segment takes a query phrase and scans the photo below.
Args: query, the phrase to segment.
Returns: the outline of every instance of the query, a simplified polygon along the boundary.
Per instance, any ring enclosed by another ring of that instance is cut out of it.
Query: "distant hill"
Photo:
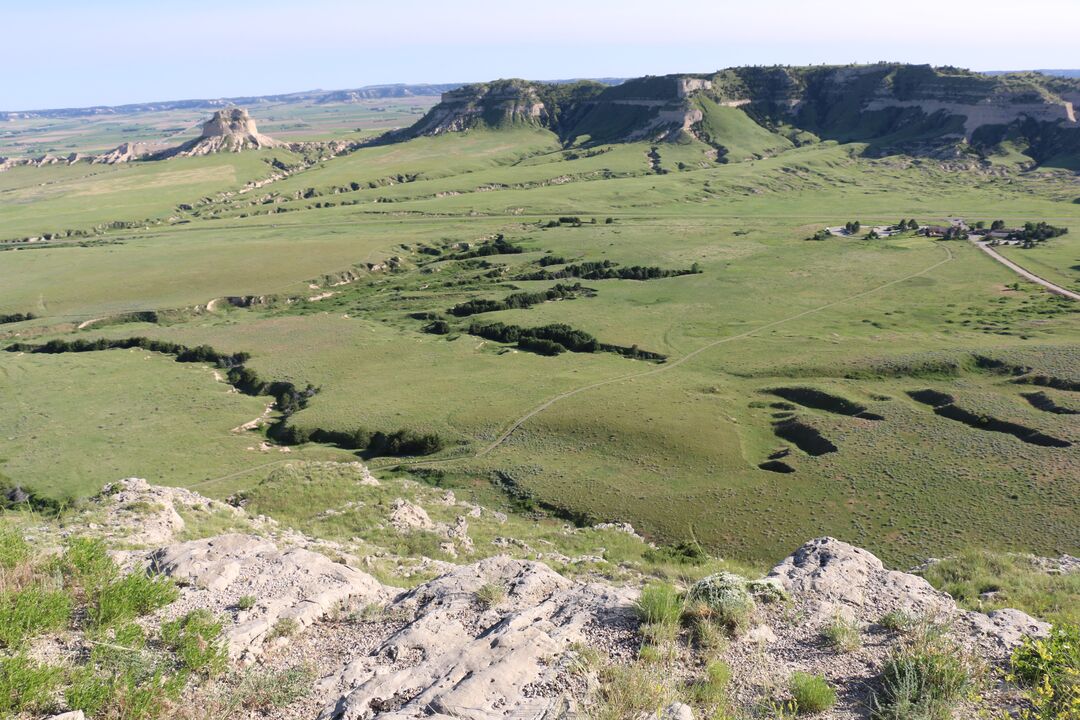
[[[413,84],[369,86],[351,90],[311,90],[284,94],[206,99],[195,99],[129,104],[116,106],[100,106],[20,111],[0,111],[0,119],[37,118],[71,118],[106,115],[123,115],[174,110],[214,110],[234,106],[254,106],[271,103],[316,103],[353,102],[364,99],[394,98],[420,96],[436,96],[460,86],[460,84]]]
[[[441,84],[390,84],[366,86],[354,89],[336,90],[313,90],[282,94],[223,98],[179,100],[119,105],[15,111],[0,111],[0,119],[58,118],[73,118],[106,115],[119,115],[176,110],[214,110],[235,106],[256,106],[261,104],[296,103],[312,103],[317,104],[348,103],[374,99],[440,96],[444,93],[462,87],[463,83]],[[603,78],[596,81],[606,85],[613,85],[624,81],[618,78]],[[552,84],[573,83],[577,80],[555,80]]]
[[[484,127],[493,128],[529,124],[550,129],[568,144],[644,141],[659,142],[695,139],[715,146],[719,160],[772,154],[791,146],[824,140],[867,143],[867,155],[902,153],[947,158],[995,151],[1005,145],[1039,162],[1065,158],[1065,165],[1080,165],[1080,129],[1076,115],[1080,100],[1080,80],[1028,72],[991,75],[955,68],[883,63],[863,66],[765,67],[728,68],[715,73],[648,76],[609,86],[589,81],[558,84],[511,80],[466,85],[443,93],[442,101],[411,127],[388,135],[387,141]]]
[[[1029,72],[1035,72],[1046,75],[1053,76],[1071,78],[1080,78],[1080,69],[1037,69]],[[994,75],[1013,74],[1019,71],[983,71],[989,75]]]

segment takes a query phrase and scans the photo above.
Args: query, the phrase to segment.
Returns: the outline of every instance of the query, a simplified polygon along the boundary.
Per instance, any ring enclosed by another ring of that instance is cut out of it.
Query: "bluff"
[[[568,145],[634,141],[671,142],[697,139],[722,148],[732,123],[757,125],[752,131],[773,133],[781,146],[826,140],[867,143],[870,156],[900,152],[946,156],[960,152],[991,153],[1009,144],[1039,162],[1080,153],[1080,129],[1076,107],[1080,102],[1080,80],[1032,73],[986,75],[956,68],[898,64],[878,64],[865,66],[773,67],[738,67],[702,75],[685,74],[638,78],[612,87],[593,82],[557,84],[510,80],[467,85],[443,94],[442,101],[411,127],[392,136],[398,139],[483,128],[529,125],[552,130]]]

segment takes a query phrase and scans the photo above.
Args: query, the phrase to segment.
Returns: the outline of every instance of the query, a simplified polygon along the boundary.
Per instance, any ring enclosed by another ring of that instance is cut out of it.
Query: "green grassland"
[[[247,182],[264,178],[273,172],[268,161],[274,158],[296,161],[296,157],[287,151],[276,150],[173,159],[163,163],[129,163],[113,165],[78,164],[71,166],[17,167],[5,172],[0,189],[0,222],[5,240],[72,229],[83,229],[101,224],[167,218],[174,215],[178,204],[196,202],[201,198],[240,188]]]
[[[828,533],[855,542],[896,563],[975,545],[1045,553],[1078,552],[1075,519],[1080,508],[1080,428],[1074,416],[1038,409],[1022,394],[1042,390],[1061,406],[1080,409],[1080,397],[1064,385],[1080,382],[1080,317],[1076,305],[1024,283],[968,243],[915,237],[805,239],[825,225],[891,223],[902,217],[1046,220],[1073,230],[1032,251],[1014,251],[1018,263],[1061,280],[1080,259],[1080,211],[1072,178],[1056,173],[1007,174],[949,171],[929,159],[859,157],[861,146],[826,142],[799,148],[718,106],[714,141],[727,148],[726,163],[714,161],[705,142],[561,148],[553,134],[530,128],[452,134],[360,149],[266,186],[257,199],[225,195],[179,215],[174,205],[210,195],[218,185],[172,183],[177,161],[131,166],[143,186],[161,182],[168,192],[137,197],[110,219],[161,218],[144,229],[108,231],[100,243],[0,253],[0,312],[36,312],[38,320],[0,326],[5,341],[144,336],[252,355],[246,366],[264,377],[321,389],[288,423],[300,428],[437,432],[445,447],[431,458],[371,460],[379,469],[421,462],[444,471],[441,484],[487,494],[507,482],[534,502],[578,519],[623,520],[661,542],[696,540],[716,554],[754,560],[775,560],[809,537]],[[137,350],[52,355],[0,353],[6,383],[0,413],[17,421],[0,439],[0,472],[45,492],[83,494],[116,477],[143,474],[217,496],[250,490],[266,512],[296,515],[276,463],[283,455],[246,450],[264,438],[229,431],[263,409],[266,399],[228,392],[207,367]],[[0,190],[27,200],[0,210],[25,228],[57,215],[75,225],[98,221],[84,194],[41,196],[33,178],[108,193],[123,178],[72,166],[0,174]],[[601,352],[545,356],[468,334],[472,319],[527,327],[563,322],[608,343],[667,355],[664,364]],[[458,303],[575,282],[589,289],[576,297],[463,318],[448,313]],[[521,274],[607,260],[622,268],[638,265],[700,273],[654,279],[520,279]],[[1039,433],[1071,446],[1050,447],[946,417],[908,394],[927,389],[949,394],[962,410]],[[805,387],[860,406],[878,420],[785,401],[772,391]],[[190,170],[232,167],[238,184],[266,165],[254,154],[196,159]],[[837,449],[815,456],[776,433],[785,420],[816,431]],[[464,260],[455,256],[500,234],[524,252]],[[1017,384],[1013,366],[1065,382],[1056,389]],[[287,457],[354,458],[347,450],[306,444]],[[154,323],[117,322],[119,312],[178,310]],[[266,296],[250,309],[205,304],[223,296]],[[42,450],[39,438],[55,432],[72,439],[60,455]],[[418,313],[446,319],[450,333],[428,334]],[[789,474],[757,467],[783,451]],[[580,216],[584,224],[548,225],[560,216]],[[346,498],[345,488],[326,487],[327,497]],[[76,330],[75,320],[100,318],[102,322]],[[311,513],[295,521],[318,531]]]

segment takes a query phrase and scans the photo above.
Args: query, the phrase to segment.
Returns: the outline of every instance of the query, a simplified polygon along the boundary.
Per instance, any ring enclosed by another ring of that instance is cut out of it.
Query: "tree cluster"
[[[460,260],[494,255],[519,254],[523,252],[522,248],[513,244],[505,239],[504,235],[498,234],[494,240],[479,245],[457,254],[453,258]]]
[[[472,322],[468,329],[469,334],[504,343],[518,343],[522,349],[537,351],[537,347],[551,351],[542,354],[558,354],[568,350],[574,352],[595,352],[600,349],[596,338],[585,332],[560,323],[531,328],[509,325],[500,322],[488,323]],[[527,341],[540,340],[558,347],[550,347],[544,344],[533,345],[529,343],[521,344],[523,340]]]
[[[590,261],[569,265],[558,271],[538,271],[520,276],[519,280],[543,280],[576,278],[588,280],[619,279],[637,280],[641,281],[700,273],[700,269],[696,263],[689,269],[666,269],[654,266],[639,266],[619,267],[610,260]]]
[[[3,324],[19,322],[35,319],[37,317],[32,313],[26,313],[0,314],[0,324]]]
[[[307,430],[289,426],[289,440],[297,441],[289,444],[297,444],[308,441],[331,444],[343,449],[361,451],[367,457],[418,455],[428,455],[443,449],[444,443],[436,433],[421,433],[407,429],[400,429],[394,432],[372,431],[362,428],[358,428],[352,431],[338,431],[321,429]]]
[[[450,309],[450,313],[458,317],[464,317],[482,313],[511,309],[524,309],[543,302],[561,299],[571,299],[586,290],[579,282],[572,285],[558,284],[545,291],[537,292],[526,292],[514,293],[501,300],[477,299],[468,301],[457,305]]]
[[[1026,222],[1023,228],[1009,234],[1008,239],[1022,241],[1029,246],[1035,243],[1064,235],[1068,233],[1068,228],[1053,226],[1041,221],[1036,223],[1032,222]]]

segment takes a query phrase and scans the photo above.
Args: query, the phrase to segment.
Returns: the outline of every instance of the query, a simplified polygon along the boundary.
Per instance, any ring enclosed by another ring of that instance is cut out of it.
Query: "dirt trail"
[[[1004,257],[986,243],[979,241],[973,241],[975,245],[991,257],[1009,268],[1026,279],[1042,286],[1052,293],[1075,300],[1080,301],[1080,294],[1069,290],[1051,282],[1025,269],[1021,266]]]
[[[681,357],[649,370],[631,373],[588,384],[553,396],[513,422],[492,442],[474,454],[451,458],[408,462],[392,459],[382,462],[369,463],[372,468],[385,467],[391,465],[406,465],[413,466],[433,464],[447,464],[485,456],[500,446],[519,428],[526,422],[558,402],[584,392],[616,383],[667,372],[701,354],[718,346],[750,337],[761,332],[859,299],[930,272],[954,259],[951,249],[944,245],[940,245],[947,257],[919,271],[856,294],[765,324],[747,331],[715,340]]]
[[[231,433],[241,433],[256,429],[267,421],[271,413],[274,406],[274,402],[270,402],[265,408],[262,414],[252,420],[231,429]]]

